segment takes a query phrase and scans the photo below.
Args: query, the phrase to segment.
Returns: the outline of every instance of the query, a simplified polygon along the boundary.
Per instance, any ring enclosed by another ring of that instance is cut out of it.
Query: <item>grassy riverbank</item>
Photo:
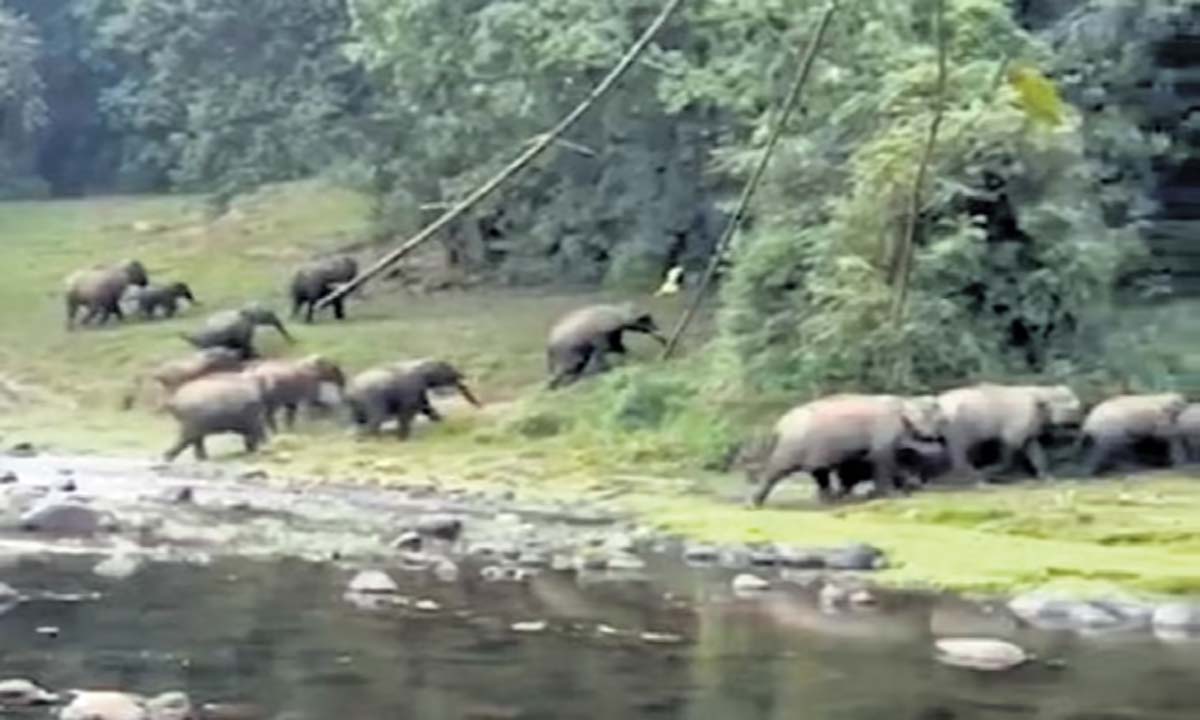
[[[352,322],[294,327],[300,343],[288,349],[268,332],[261,334],[266,353],[327,353],[353,372],[376,362],[425,355],[443,356],[462,365],[488,405],[480,412],[446,399],[447,423],[419,426],[412,442],[354,442],[334,420],[306,422],[297,434],[278,437],[255,464],[276,473],[384,484],[503,485],[523,493],[578,497],[626,508],[665,528],[716,541],[771,541],[816,544],[861,540],[884,546],[897,564],[883,576],[891,582],[979,590],[1008,589],[1054,582],[1111,584],[1155,591],[1200,592],[1200,480],[1166,477],[923,493],[912,498],[825,510],[809,505],[809,482],[787,483],[768,509],[754,513],[741,508],[742,479],[702,469],[744,422],[770,420],[770,408],[710,408],[708,413],[671,413],[671,404],[681,401],[672,374],[686,371],[688,361],[632,383],[618,373],[548,398],[539,388],[544,379],[543,340],[549,324],[566,309],[615,294],[486,290],[419,295],[385,282],[351,305]],[[142,403],[130,413],[117,409],[133,376],[188,349],[177,336],[204,313],[255,297],[282,307],[287,269],[315,250],[345,246],[363,233],[365,205],[350,195],[308,185],[260,194],[217,223],[204,221],[200,204],[188,198],[102,199],[69,202],[0,204],[0,263],[6,278],[0,290],[0,443],[28,440],[64,451],[156,455],[170,442],[174,425]],[[186,279],[206,305],[175,320],[66,334],[60,297],[63,276],[79,266],[125,256],[141,256],[158,277]],[[642,298],[667,325],[677,316],[682,300]],[[654,345],[633,339],[633,355],[642,360],[653,356]],[[237,443],[219,442],[214,453],[233,451]],[[621,402],[599,401],[615,393]]]

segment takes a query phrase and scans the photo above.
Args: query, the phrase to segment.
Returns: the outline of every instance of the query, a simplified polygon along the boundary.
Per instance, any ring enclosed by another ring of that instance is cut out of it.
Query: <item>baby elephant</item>
[[[262,387],[265,410],[265,422],[272,432],[277,431],[276,414],[281,407],[285,412],[285,422],[288,430],[294,427],[297,412],[300,405],[321,406],[320,394],[322,386],[328,384],[336,387],[340,394],[345,388],[345,378],[342,370],[337,364],[320,355],[311,355],[301,359],[283,360],[266,360],[254,363],[245,369],[244,373],[258,379]]]
[[[625,354],[627,350],[623,342],[624,332],[637,332],[646,334],[665,345],[666,341],[649,313],[639,312],[631,304],[619,305],[594,305],[573,311],[561,318],[553,327],[549,335],[547,350],[548,369],[551,376],[548,388],[553,389],[578,380],[591,363],[596,372],[606,371],[609,367],[606,358],[607,353]]]
[[[1139,441],[1155,441],[1167,444],[1172,465],[1179,465],[1187,461],[1179,420],[1188,406],[1186,397],[1176,393],[1159,394],[1118,396],[1100,403],[1089,413],[1082,426],[1080,440],[1081,446],[1090,447],[1085,463],[1085,473],[1090,476],[1103,472],[1120,456],[1133,450]]]
[[[898,396],[844,394],[826,397],[792,409],[776,423],[769,448],[769,453],[750,502],[755,507],[760,507],[776,484],[790,474],[803,471],[811,473],[823,498],[833,495],[830,475],[841,466],[866,459],[873,467],[872,478],[877,489],[884,490],[890,484],[898,489],[905,485],[898,466],[900,453],[904,448],[942,442],[943,420],[934,397],[904,398]],[[842,477],[842,495],[861,477],[846,482]]]
[[[441,415],[431,406],[427,391],[444,388],[455,388],[472,405],[479,407],[480,403],[466,385],[461,373],[449,363],[433,360],[417,360],[386,365],[366,370],[353,378],[346,389],[345,398],[355,424],[359,429],[360,434],[375,435],[388,419],[395,418],[397,422],[397,437],[402,440],[409,436],[412,422],[418,414],[423,414],[432,421],[440,421]]]
[[[306,307],[305,322],[312,323],[317,305],[340,285],[350,281],[358,274],[358,263],[350,256],[337,256],[312,261],[297,269],[292,278],[289,289],[293,304],[292,317],[296,316]],[[342,321],[344,317],[344,295],[332,303],[335,318]]]
[[[178,313],[180,302],[185,301],[192,305],[199,304],[188,285],[182,282],[176,282],[165,285],[149,285],[131,294],[131,300],[135,305],[140,316],[147,320],[155,318],[160,311],[165,318],[172,318]]]
[[[293,339],[275,313],[264,307],[253,303],[237,310],[221,311],[210,316],[198,330],[181,335],[188,342],[199,349],[219,347],[223,347],[238,351],[244,359],[249,359],[257,356],[253,344],[253,337],[257,327],[263,325],[274,327],[289,343],[294,343]]]
[[[212,348],[198,351],[184,357],[174,359],[164,362],[146,375],[136,379],[132,388],[122,402],[125,410],[132,408],[139,389],[146,379],[154,380],[168,396],[181,386],[186,383],[204,376],[220,372],[234,372],[241,369],[242,360],[239,352],[225,348]]]
[[[205,440],[210,434],[233,433],[242,435],[247,452],[255,452],[265,439],[265,407],[262,385],[253,377],[238,373],[224,373],[207,376],[182,385],[167,402],[166,409],[179,423],[178,440],[164,453],[164,460],[171,462],[190,445],[198,461],[207,459]]]
[[[125,317],[119,303],[122,296],[130,286],[145,287],[149,280],[144,267],[138,260],[130,260],[110,267],[96,267],[75,272],[66,279],[66,304],[67,328],[72,329],[75,325],[76,316],[80,308],[87,308],[82,324],[87,324],[99,316],[99,323],[104,324],[113,315],[120,321]]]
[[[938,403],[946,422],[946,438],[954,473],[979,479],[979,472],[971,462],[971,453],[985,442],[999,443],[1002,467],[1007,470],[1017,459],[1024,460],[1035,477],[1044,478],[1048,469],[1046,454],[1040,442],[1041,437],[1051,426],[1076,425],[1082,418],[1082,404],[1076,394],[1067,386],[1011,386],[991,384],[980,384],[948,391],[939,396]]]

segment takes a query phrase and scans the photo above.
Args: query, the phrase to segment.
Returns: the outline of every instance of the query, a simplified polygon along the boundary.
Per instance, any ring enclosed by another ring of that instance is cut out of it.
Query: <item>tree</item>
[[[11,178],[28,173],[31,159],[27,149],[31,140],[46,121],[46,108],[43,95],[44,85],[37,66],[41,42],[32,23],[0,7],[0,177]],[[0,183],[0,193],[4,188],[4,183]]]

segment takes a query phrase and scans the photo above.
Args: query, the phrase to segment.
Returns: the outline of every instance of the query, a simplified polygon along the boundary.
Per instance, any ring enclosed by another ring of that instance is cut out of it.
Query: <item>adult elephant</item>
[[[472,405],[479,407],[480,403],[468,387],[461,372],[451,364],[443,361],[424,359],[378,366],[365,371],[355,376],[347,385],[345,399],[360,434],[376,435],[386,420],[394,418],[397,423],[397,437],[402,440],[410,435],[412,422],[418,414],[423,414],[434,422],[441,420],[441,416],[431,404],[428,396],[429,390],[454,388]]]
[[[294,427],[299,405],[321,406],[321,388],[330,384],[340,393],[344,391],[345,377],[340,366],[324,356],[312,355],[300,359],[266,360],[254,363],[247,367],[243,372],[260,380],[263,391],[266,425],[273,431],[277,430],[275,415],[280,409],[284,410],[286,427],[290,429]]]
[[[637,310],[632,304],[613,305],[603,304],[589,306],[570,312],[557,321],[550,331],[547,346],[547,362],[550,375],[549,388],[553,389],[577,381],[590,365],[599,373],[608,370],[607,353],[624,355],[627,351],[623,339],[624,332],[634,332],[646,334],[665,345],[667,340],[660,332],[651,314]]]
[[[105,324],[112,315],[123,321],[124,315],[120,306],[121,297],[130,286],[145,287],[148,283],[148,274],[139,260],[128,260],[112,266],[98,266],[76,272],[67,277],[65,294],[67,329],[75,328],[76,316],[81,307],[88,310],[82,321],[85,325],[99,316],[99,324]]]
[[[305,312],[305,322],[312,323],[317,305],[340,285],[350,281],[358,274],[358,263],[350,256],[336,256],[316,260],[308,263],[297,269],[293,275],[289,288],[293,304],[292,317],[298,316],[303,309]],[[342,295],[331,304],[336,319],[341,320],[345,318],[344,302],[346,298]]]
[[[1077,425],[1082,419],[1082,404],[1075,392],[1065,385],[1041,386],[1013,386],[984,383],[948,391],[937,397],[939,405],[946,422],[946,438],[950,455],[952,472],[959,476],[981,480],[982,476],[972,460],[972,454],[986,443],[998,443],[1002,469],[1007,469],[1021,459],[1036,478],[1045,477],[1049,469],[1041,439],[1050,428]]]
[[[1167,445],[1171,465],[1180,465],[1187,461],[1186,442],[1186,426],[1181,426],[1180,419],[1188,408],[1187,398],[1177,393],[1122,395],[1105,400],[1093,408],[1084,421],[1081,429],[1080,446],[1088,449],[1085,460],[1085,473],[1091,477],[1105,470],[1123,455],[1135,449],[1138,443],[1148,441]]]
[[[166,408],[179,424],[178,440],[164,453],[164,461],[171,462],[188,447],[192,447],[197,460],[207,460],[206,437],[216,434],[231,433],[241,435],[247,452],[254,452],[266,439],[264,394],[262,384],[254,377],[239,373],[224,373],[206,376],[182,385],[166,403]]]
[[[760,507],[778,482],[797,471],[811,473],[822,499],[834,495],[830,476],[838,470],[863,461],[869,462],[872,469],[871,477],[877,489],[884,492],[890,486],[899,489],[905,486],[898,457],[904,448],[943,442],[944,421],[933,397],[908,398],[891,395],[840,394],[822,398],[794,408],[781,417],[775,426],[767,448],[766,460],[758,477],[751,471],[749,479],[757,485],[750,499],[751,506]],[[862,477],[840,478],[842,495]]]
[[[146,380],[153,380],[168,396],[181,386],[186,383],[204,376],[224,372],[234,372],[241,369],[243,361],[238,351],[222,347],[217,347],[196,351],[186,356],[165,361],[143,376],[136,378],[130,390],[123,400],[123,407],[127,410],[133,407],[138,391]]]
[[[245,360],[256,357],[257,353],[253,345],[253,337],[258,326],[269,326],[275,328],[288,343],[295,342],[276,314],[269,309],[257,304],[250,304],[239,309],[222,311],[210,316],[199,329],[181,336],[188,342],[199,349],[219,347],[223,347],[238,351]]]

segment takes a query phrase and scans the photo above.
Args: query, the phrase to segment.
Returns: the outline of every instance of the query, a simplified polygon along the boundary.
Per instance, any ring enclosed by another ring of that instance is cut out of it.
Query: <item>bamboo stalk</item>
[[[915,253],[915,239],[921,211],[924,188],[938,137],[939,130],[945,114],[947,78],[947,47],[944,24],[945,0],[937,0],[934,18],[934,29],[938,51],[938,71],[934,110],[912,190],[903,239],[898,250],[896,285],[892,309],[892,320],[897,323],[903,317],[909,293]]]
[[[350,281],[325,297],[318,305],[323,308],[350,293],[427,241],[522,170],[549,147],[584,115],[592,105],[607,93],[633,64],[684,0],[668,0],[657,17],[619,61],[578,106],[498,173],[445,213]]]
[[[781,107],[780,113],[764,147],[758,164],[744,188],[735,211],[713,251],[710,261],[689,305],[673,330],[662,352],[661,359],[668,359],[677,347],[678,342],[696,313],[715,274],[721,258],[729,245],[742,221],[750,201],[764,173],[772,153],[806,82],[831,19],[838,5],[838,0],[832,0],[821,17],[812,36],[795,79]]]

